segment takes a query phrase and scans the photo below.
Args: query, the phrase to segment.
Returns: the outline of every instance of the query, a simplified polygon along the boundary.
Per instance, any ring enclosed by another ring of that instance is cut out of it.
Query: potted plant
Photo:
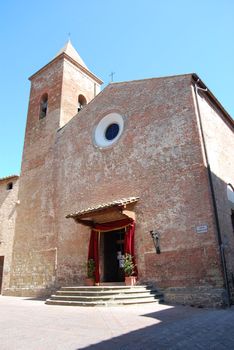
[[[95,283],[95,263],[94,259],[90,259],[92,258],[88,259],[87,266],[87,277],[85,281],[87,286],[93,286]]]
[[[135,268],[136,265],[134,264],[133,260],[133,256],[130,254],[125,254],[124,261],[124,265],[125,281],[125,285],[129,285],[131,286],[136,284],[136,276],[134,276]]]

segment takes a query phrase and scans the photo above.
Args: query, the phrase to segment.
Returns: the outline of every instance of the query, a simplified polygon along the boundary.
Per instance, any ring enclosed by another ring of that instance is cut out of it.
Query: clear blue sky
[[[234,0],[84,0],[42,0],[38,1],[26,0],[2,0],[0,4],[1,19],[0,24],[1,51],[0,60],[1,79],[0,146],[0,177],[19,172],[21,160],[30,86],[27,78],[52,59],[68,39],[68,35],[70,31],[72,43],[91,71],[105,81],[104,87],[109,81],[111,71],[115,72],[114,81],[121,81],[196,72],[215,95],[229,113],[234,117],[233,79],[234,75]]]

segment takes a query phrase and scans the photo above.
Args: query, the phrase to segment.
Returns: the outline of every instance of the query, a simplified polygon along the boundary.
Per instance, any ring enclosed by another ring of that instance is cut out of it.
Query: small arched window
[[[39,119],[41,119],[45,118],[47,114],[48,104],[48,94],[46,93],[42,95],[40,102],[40,110]]]
[[[12,190],[13,188],[13,182],[9,182],[7,185],[6,189],[8,190]]]
[[[80,112],[87,103],[87,102],[86,98],[82,95],[80,94],[78,97],[78,112]]]

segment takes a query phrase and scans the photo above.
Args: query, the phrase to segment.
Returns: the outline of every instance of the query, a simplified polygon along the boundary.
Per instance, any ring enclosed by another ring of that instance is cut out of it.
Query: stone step
[[[50,300],[60,300],[79,301],[101,301],[101,300],[105,301],[112,300],[135,299],[139,298],[142,299],[150,298],[150,299],[154,298],[154,299],[162,297],[160,294],[153,294],[147,293],[149,294],[144,294],[140,293],[142,294],[136,294],[126,295],[124,294],[120,295],[120,294],[101,296],[82,296],[76,295],[78,296],[65,295],[58,295],[56,294],[51,296]]]
[[[74,301],[56,300],[52,300],[50,299],[46,300],[46,304],[49,305],[53,305],[74,306],[83,306],[87,307],[92,306],[114,306],[133,305],[137,304],[154,303],[158,303],[161,301],[154,298],[150,298],[144,299],[139,298],[135,299],[125,299],[119,300],[99,301],[92,301],[88,302],[82,301]]]
[[[84,290],[91,291],[105,291],[112,290],[114,291],[118,290],[141,289],[151,289],[152,287],[145,285],[130,286],[122,285],[112,285],[114,286],[109,285],[107,286],[75,286],[61,287],[60,291],[86,291]]]
[[[98,296],[115,295],[126,294],[124,295],[139,294],[153,294],[157,293],[157,290],[139,289],[136,290],[132,289],[130,290],[120,290],[112,291],[114,290],[106,291],[68,291],[60,290],[55,293],[58,295],[65,295],[63,296],[70,295],[74,295],[74,296],[78,295],[83,296]]]
[[[51,305],[61,305],[84,306],[95,306],[118,305],[123,305],[143,303],[157,302],[161,302],[163,299],[163,295],[153,288],[149,286],[142,285],[136,286],[121,286],[81,286],[63,287],[50,297],[52,298],[46,300],[46,304]]]

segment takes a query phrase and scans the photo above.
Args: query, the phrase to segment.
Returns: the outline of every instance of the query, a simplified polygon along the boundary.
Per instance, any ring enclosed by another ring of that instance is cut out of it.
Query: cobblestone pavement
[[[180,349],[186,350],[201,349],[215,349],[219,350],[226,349],[234,350],[234,308],[217,310],[213,309],[199,309],[186,306],[175,306],[151,304],[139,306],[97,308],[54,306],[45,305],[43,301],[20,298],[0,296],[0,309],[1,313],[0,328],[0,350],[67,350],[90,349],[111,350],[120,349],[124,350],[139,349],[171,349],[175,350]]]

